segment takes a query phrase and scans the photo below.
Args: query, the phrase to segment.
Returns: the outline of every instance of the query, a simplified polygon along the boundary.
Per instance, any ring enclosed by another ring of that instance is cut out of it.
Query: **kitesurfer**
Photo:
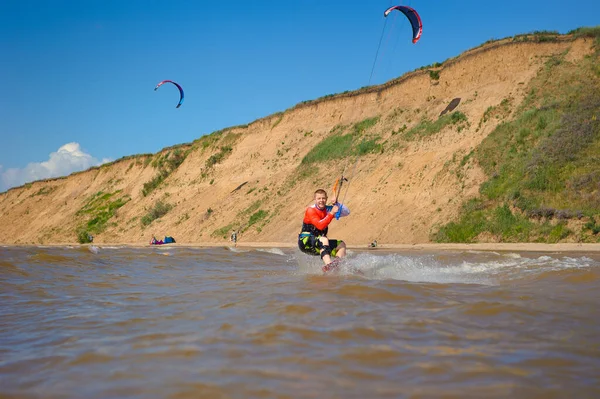
[[[332,258],[343,258],[346,254],[346,246],[343,240],[332,239],[327,237],[328,226],[334,218],[337,212],[341,210],[341,216],[347,216],[350,212],[348,208],[337,202],[337,197],[334,204],[331,207],[326,205],[328,197],[326,191],[322,189],[317,189],[314,194],[314,204],[308,207],[305,212],[302,226],[302,230],[298,237],[298,245],[300,250],[305,253],[311,255],[320,255],[325,265],[323,268],[324,273],[329,270],[328,265],[332,263]]]

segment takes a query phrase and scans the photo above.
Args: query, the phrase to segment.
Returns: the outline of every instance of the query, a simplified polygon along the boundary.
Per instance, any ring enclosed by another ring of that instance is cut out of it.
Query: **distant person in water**
[[[236,233],[235,229],[231,235],[231,236],[230,240],[234,243],[234,246],[237,246],[237,231]]]
[[[341,216],[346,216],[350,213],[349,209],[338,203],[336,198],[333,204],[329,206],[326,205],[328,197],[326,191],[322,189],[317,189],[314,194],[314,204],[308,207],[305,212],[301,232],[298,237],[298,245],[300,250],[304,253],[311,255],[320,256],[324,263],[323,272],[329,271],[328,265],[334,260],[331,258],[343,258],[346,254],[346,244],[341,240],[327,238],[328,226],[334,218],[337,212],[341,209]]]

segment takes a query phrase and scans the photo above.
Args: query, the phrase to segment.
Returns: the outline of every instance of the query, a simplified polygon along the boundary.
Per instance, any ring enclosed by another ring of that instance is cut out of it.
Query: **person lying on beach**
[[[164,244],[163,240],[156,240],[155,236],[153,234],[151,241],[150,240],[150,245],[160,245]]]

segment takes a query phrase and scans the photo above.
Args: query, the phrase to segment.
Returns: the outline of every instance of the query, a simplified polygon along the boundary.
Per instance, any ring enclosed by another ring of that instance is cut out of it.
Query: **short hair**
[[[321,194],[326,196],[327,198],[327,194],[325,190],[323,189],[319,189],[315,191],[314,196],[316,197],[317,194]]]

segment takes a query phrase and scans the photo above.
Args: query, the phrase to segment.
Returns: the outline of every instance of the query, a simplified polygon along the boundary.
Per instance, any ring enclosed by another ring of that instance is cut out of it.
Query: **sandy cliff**
[[[591,51],[589,41],[562,39],[555,42],[496,42],[474,49],[438,67],[439,79],[434,79],[428,69],[413,72],[387,84],[312,101],[241,127],[230,128],[219,134],[180,147],[179,151],[188,155],[147,197],[142,194],[143,186],[157,176],[161,159],[172,157],[176,149],[166,149],[157,154],[131,157],[107,165],[63,178],[29,184],[0,194],[0,243],[16,244],[77,243],[77,231],[88,224],[104,205],[121,198],[125,204],[117,208],[106,221],[102,231],[95,235],[94,243],[146,243],[153,236],[173,235],[180,243],[218,242],[229,236],[231,229],[242,230],[239,240],[258,242],[295,242],[305,207],[311,202],[313,190],[322,187],[329,191],[343,168],[352,169],[355,158],[332,161],[317,168],[301,165],[302,158],[325,137],[336,132],[349,132],[354,125],[369,118],[378,118],[376,123],[364,132],[365,137],[376,140],[384,150],[360,157],[345,201],[353,215],[332,223],[329,236],[344,238],[350,244],[361,245],[376,239],[382,243],[408,244],[429,242],[431,232],[456,216],[462,202],[475,195],[485,177],[477,165],[466,157],[494,128],[501,119],[482,120],[485,110],[507,99],[511,110],[519,105],[530,81],[550,56],[568,51],[569,61],[576,62]],[[468,120],[461,130],[452,125],[432,136],[418,140],[402,140],[397,132],[405,127],[409,128],[425,118],[435,120],[450,101],[461,97],[458,109]],[[145,226],[142,221],[158,201],[173,206],[168,213]],[[92,200],[111,193],[105,202]]]

